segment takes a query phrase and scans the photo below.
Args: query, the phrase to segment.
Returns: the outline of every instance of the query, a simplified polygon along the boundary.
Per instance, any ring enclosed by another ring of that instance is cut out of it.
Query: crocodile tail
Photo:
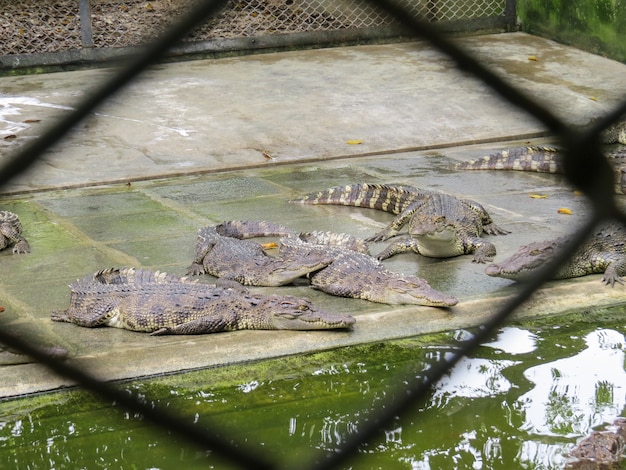
[[[174,282],[185,282],[187,278],[181,278],[177,276],[158,271],[154,271],[149,269],[135,268],[106,268],[95,273],[92,278],[87,278],[87,282],[95,282],[101,284],[111,285],[130,284],[148,284],[153,283],[164,284]]]
[[[306,243],[324,245],[343,248],[366,254],[368,253],[368,243],[364,240],[345,233],[341,233],[318,231],[314,231],[310,232],[303,232],[299,234],[299,239]]]
[[[369,208],[381,210],[395,214],[399,214],[407,207],[418,199],[423,196],[424,192],[411,186],[378,184],[362,183],[350,185],[333,187],[320,192],[308,195],[303,198],[289,201],[293,203],[313,204],[336,205],[344,205],[348,206]]]
[[[10,224],[12,227],[14,232],[18,235],[22,233],[22,226],[18,216],[14,213],[9,211],[2,210],[0,213],[0,224]]]
[[[559,149],[545,146],[526,146],[524,147],[517,147],[501,151],[475,160],[459,163],[455,165],[455,169],[460,170],[511,170],[526,171],[544,173],[562,173],[562,168]]]
[[[284,236],[294,235],[296,232],[292,229],[283,225],[266,221],[234,220],[223,222],[215,226],[217,233],[222,236],[240,239],[243,239],[259,237]]]

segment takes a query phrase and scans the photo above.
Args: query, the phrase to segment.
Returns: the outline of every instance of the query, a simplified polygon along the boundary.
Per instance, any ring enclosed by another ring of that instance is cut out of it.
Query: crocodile
[[[478,159],[459,163],[453,166],[458,170],[515,170],[541,173],[564,174],[563,161],[563,151],[555,147],[539,145],[531,145],[506,149]],[[620,146],[619,148],[606,152],[606,156],[612,161],[615,174],[616,188],[618,192],[626,194],[626,146]]]
[[[30,252],[30,247],[28,242],[22,235],[22,225],[18,217],[15,213],[8,211],[0,211],[0,250],[2,250],[13,244],[13,254],[21,254]]]
[[[399,304],[407,304],[437,307],[450,307],[455,305],[459,302],[454,296],[441,292],[431,287],[426,280],[413,275],[405,275],[387,270],[380,261],[368,255],[348,250],[342,250],[329,266],[311,275],[311,287],[331,295],[360,299],[392,305]]]
[[[578,443],[569,453],[570,460],[566,464],[565,468],[570,469],[584,469],[588,470],[613,469],[622,469],[620,464],[623,459],[624,446],[625,444],[624,439],[626,420],[623,418],[617,418],[611,427],[613,429],[608,429],[601,431],[593,431]]]
[[[387,270],[380,261],[367,254],[368,250],[367,242],[347,234],[320,231],[298,232],[282,225],[261,221],[229,221],[220,225],[218,230],[232,237],[241,238],[281,236],[279,247],[280,253],[294,259],[314,253],[332,258],[332,263],[308,275],[311,287],[331,295],[353,298],[388,304],[408,304],[439,307],[449,307],[457,304],[458,300],[452,296],[433,289],[425,280],[411,275],[404,275]]]
[[[555,146],[529,145],[502,150],[478,159],[459,163],[453,167],[458,170],[514,170],[558,174],[564,174],[563,161],[564,152]],[[613,144],[621,144],[617,148],[609,149],[605,152],[606,157],[611,160],[615,175],[616,189],[620,192],[626,194],[626,120],[622,119],[606,128],[601,135],[601,142],[606,145]],[[583,130],[594,123],[598,118],[594,118],[587,124],[579,127]]]
[[[243,285],[254,286],[278,286],[288,284],[305,275],[329,264],[332,260],[329,256],[323,253],[301,253],[296,257],[280,256],[276,257],[268,255],[263,249],[261,244],[246,240],[239,240],[226,234],[222,235],[224,229],[222,225],[204,227],[199,230],[196,243],[194,259],[186,274],[200,275],[207,274],[220,278],[222,283],[228,280],[235,281]]]
[[[157,271],[131,268],[108,268],[70,284],[70,306],[67,310],[53,312],[51,316],[52,321],[66,322],[89,328],[106,326],[159,335],[184,334],[198,334],[247,329],[272,330],[307,330],[344,329],[351,328],[355,321],[353,316],[326,312],[313,305],[308,299],[291,296],[253,294],[232,289],[194,282],[185,277],[178,277]]]
[[[480,237],[484,233],[494,235],[510,233],[495,224],[484,207],[477,202],[469,199],[462,199],[446,193],[419,189],[412,186],[362,183],[351,185],[334,187],[289,202],[308,204],[329,204],[371,208],[385,211],[396,215],[395,219],[383,230],[366,240],[371,241],[383,241],[396,236],[404,225],[408,223],[408,237],[404,237],[390,245],[376,256],[380,261],[399,253],[413,251],[426,257],[445,258],[468,254],[473,254],[473,262],[484,263],[492,260],[496,253],[496,248],[492,243]]]
[[[610,222],[599,227],[590,239],[586,241],[560,269],[554,279],[563,279],[579,277],[592,274],[603,273],[602,282],[607,285],[614,286],[615,282],[623,284],[622,276],[626,274],[626,231],[623,225]],[[534,242],[520,247],[512,256],[498,263],[492,264],[486,267],[485,273],[490,276],[499,277],[516,280],[523,280],[533,275],[533,273],[548,261],[553,258],[556,252],[568,242],[569,237],[564,236],[550,240]]]

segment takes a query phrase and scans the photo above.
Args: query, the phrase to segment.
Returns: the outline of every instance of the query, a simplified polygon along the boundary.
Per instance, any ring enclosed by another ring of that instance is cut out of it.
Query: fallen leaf
[[[268,242],[270,243],[265,243],[261,245],[263,249],[271,249],[278,248],[278,246],[277,244],[273,242]]]
[[[356,140],[347,140],[346,143],[350,145],[355,145],[362,144],[363,142],[363,140],[358,139]]]
[[[12,140],[18,137],[14,134],[11,134],[6,136],[5,135],[4,140]]]
[[[546,199],[548,197],[547,195],[531,194],[530,193],[530,198],[539,199]]]
[[[0,312],[4,312],[5,310],[6,309],[2,306],[0,306]]]
[[[528,60],[533,61],[538,61],[538,58],[535,56],[528,56]]]
[[[580,191],[576,190],[574,192],[573,190],[573,195],[576,196],[582,196],[584,193]]]
[[[267,152],[263,150],[262,152],[261,150],[262,155],[268,160],[273,160],[274,158]]]
[[[571,215],[573,214],[572,210],[571,210],[567,208],[559,208],[557,211],[557,213],[562,214]]]
[[[599,100],[595,97],[592,96],[588,98],[593,101],[597,101]]]
[[[37,123],[41,121],[40,119],[26,119],[22,122],[27,123]]]

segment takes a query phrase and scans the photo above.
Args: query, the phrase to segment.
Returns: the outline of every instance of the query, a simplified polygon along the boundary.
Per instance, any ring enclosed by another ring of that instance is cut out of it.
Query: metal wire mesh
[[[0,5],[0,54],[14,54],[52,52],[81,47],[81,42],[79,12],[79,5],[76,1],[54,2],[38,2],[34,0],[28,0],[17,2],[9,0],[1,0]]]
[[[429,370],[425,379],[406,379],[406,389],[396,394],[397,398],[382,406],[383,413],[368,418],[340,451],[314,459],[309,468],[336,468],[357,451],[359,445],[379,433],[390,421],[414,408],[426,398],[432,385],[446,373],[463,357],[488,338],[499,325],[540,286],[554,275],[559,266],[586,237],[597,223],[607,218],[613,218],[625,223],[626,218],[618,208],[612,190],[612,169],[600,149],[598,136],[602,130],[626,113],[626,101],[583,133],[571,130],[547,109],[495,75],[440,34],[427,23],[416,20],[416,10],[408,10],[386,0],[377,0],[372,8],[381,8],[388,17],[398,21],[413,34],[427,40],[456,63],[458,67],[480,79],[508,102],[533,116],[559,137],[567,152],[565,159],[566,178],[588,196],[593,206],[592,217],[573,237],[568,247],[530,281],[522,285],[518,295],[505,304],[469,342],[459,344],[458,352]],[[23,147],[20,152],[0,168],[0,185],[27,169],[45,150],[58,141],[77,123],[161,56],[165,51],[211,15],[217,22],[222,16],[216,16],[221,2],[207,0],[193,5],[183,19],[169,28],[139,56],[105,82],[71,114],[51,128],[38,139]],[[80,383],[83,387],[108,400],[114,400],[156,424],[187,438],[191,442],[206,448],[246,468],[276,468],[276,464],[263,461],[221,436],[220,431],[211,431],[184,423],[159,409],[148,406],[109,384],[100,382],[88,374],[69,365],[57,362],[26,342],[0,331],[0,340],[8,346],[30,355],[55,371]],[[449,14],[475,14],[475,10],[450,13],[438,3],[439,9],[427,11],[435,18],[449,18]],[[242,8],[249,3],[241,0]]]
[[[56,52],[84,47],[113,48],[137,46],[155,38],[171,24],[172,20],[189,10],[192,0],[62,0],[52,1],[24,0],[17,2],[10,0],[0,0],[0,55]],[[225,8],[218,14],[197,27],[183,39],[188,42],[278,34],[377,27],[394,24],[392,16],[370,5],[361,5],[348,1],[314,0],[229,0]],[[406,0],[406,8],[413,15],[432,21],[470,19],[504,15],[506,0]],[[90,14],[81,22],[79,7],[81,2],[90,9]],[[81,31],[91,31],[93,42],[87,45],[81,38]]]

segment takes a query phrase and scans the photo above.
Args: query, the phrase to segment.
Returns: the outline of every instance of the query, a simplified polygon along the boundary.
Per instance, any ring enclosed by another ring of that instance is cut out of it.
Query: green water
[[[562,468],[566,453],[580,437],[624,414],[626,387],[624,360],[626,321],[596,322],[591,317],[581,323],[562,317],[559,325],[511,326],[503,329],[493,343],[482,346],[473,356],[463,361],[436,387],[426,406],[384,428],[375,440],[362,446],[358,455],[343,468],[426,469],[455,468],[464,469]],[[290,468],[310,460],[314,452],[334,450],[366,420],[369,412],[382,409],[389,398],[402,393],[403,377],[416,375],[453,350],[447,344],[467,337],[472,332],[458,331],[438,336],[341,349],[329,352],[198,372],[120,385],[143,399],[181,414],[199,425],[223,428],[226,435],[236,436],[239,442]],[[160,468],[233,468],[212,454],[199,451],[109,403],[98,402],[82,392],[69,391],[0,403],[0,468],[33,469],[91,468],[130,469]]]

